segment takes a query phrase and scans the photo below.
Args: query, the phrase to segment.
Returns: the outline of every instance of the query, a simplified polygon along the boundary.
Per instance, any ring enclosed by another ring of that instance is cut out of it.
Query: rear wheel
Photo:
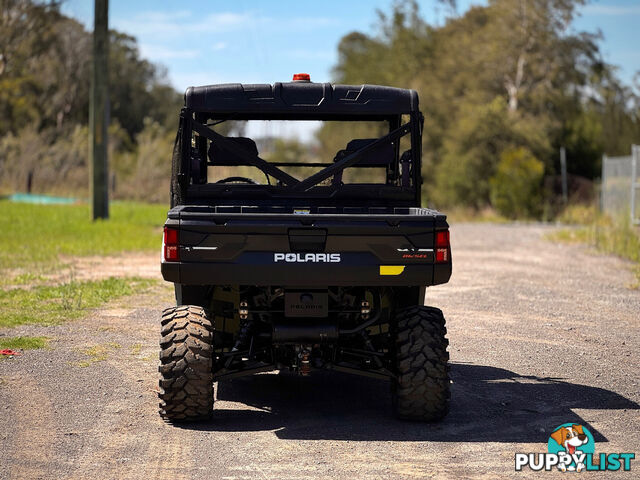
[[[170,421],[192,421],[210,417],[213,406],[212,344],[213,340],[213,326],[204,309],[198,306],[187,305],[168,308],[163,312],[162,323],[160,362],[160,415]]]
[[[392,384],[392,395],[395,411],[399,418],[424,421],[434,421],[442,419],[449,411],[450,385],[448,370],[448,358],[445,320],[441,311],[437,308],[422,306],[412,306],[401,310],[395,315],[396,335],[396,372],[398,377]]]

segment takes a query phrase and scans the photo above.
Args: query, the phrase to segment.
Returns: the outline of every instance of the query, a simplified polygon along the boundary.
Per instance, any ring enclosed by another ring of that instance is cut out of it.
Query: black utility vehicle
[[[305,376],[320,368],[391,380],[393,407],[400,418],[433,421],[447,415],[449,400],[448,358],[445,320],[440,309],[423,306],[426,286],[448,282],[452,269],[448,225],[444,214],[421,207],[421,134],[423,122],[416,91],[381,86],[311,83],[306,74],[297,74],[293,82],[270,84],[232,84],[192,87],[186,90],[174,151],[170,209],[164,229],[162,272],[165,280],[175,283],[177,306],[165,310],[162,318],[160,415],[171,421],[186,421],[209,417],[213,407],[213,382],[270,370],[289,370]],[[252,138],[225,135],[225,125],[249,120],[367,122],[384,126],[379,138],[352,139],[333,157],[314,162],[266,161]],[[258,175],[236,175],[216,180],[216,173],[253,170]],[[369,182],[375,171],[381,181]]]

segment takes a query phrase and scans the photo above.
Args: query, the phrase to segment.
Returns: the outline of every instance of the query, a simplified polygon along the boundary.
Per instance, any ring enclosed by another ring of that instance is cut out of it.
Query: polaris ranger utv
[[[214,403],[213,383],[265,371],[288,370],[304,376],[322,368],[384,379],[391,381],[393,409],[400,418],[434,422],[447,414],[449,402],[448,358],[445,320],[440,309],[424,306],[425,287],[448,282],[452,268],[448,226],[444,214],[421,207],[421,139],[423,120],[416,91],[373,85],[354,86],[310,82],[307,74],[297,74],[293,82],[269,84],[229,84],[187,88],[173,155],[170,211],[165,225],[161,271],[165,280],[175,283],[177,306],[166,309],[162,317],[160,365],[160,414],[172,423],[210,417]],[[250,120],[273,121],[377,122],[383,135],[376,138],[352,139],[331,157],[317,161],[266,161],[252,138],[229,135],[224,123]],[[215,179],[237,169],[257,173]],[[370,181],[372,171],[378,171],[378,184]]]

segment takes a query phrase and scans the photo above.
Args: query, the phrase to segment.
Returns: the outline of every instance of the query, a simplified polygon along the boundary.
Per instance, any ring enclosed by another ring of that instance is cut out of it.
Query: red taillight
[[[436,263],[446,263],[450,261],[450,239],[449,230],[443,231],[437,231],[436,233],[435,244],[436,248],[435,253],[435,259]]]
[[[440,231],[436,232],[436,247],[449,247],[450,238],[449,237],[449,231],[447,230],[445,231]]]
[[[307,73],[297,73],[293,75],[293,80],[294,82],[298,81],[303,82],[310,82],[310,75]]]
[[[163,250],[164,256],[165,261],[179,261],[179,240],[178,229],[170,227],[164,226],[163,246]]]

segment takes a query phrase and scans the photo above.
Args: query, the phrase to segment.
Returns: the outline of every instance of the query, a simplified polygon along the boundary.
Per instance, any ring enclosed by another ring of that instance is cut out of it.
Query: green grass
[[[22,350],[41,349],[47,347],[49,340],[47,337],[14,337],[0,338],[0,349]]]
[[[28,288],[17,288],[9,290],[0,290],[0,327],[12,327],[24,324],[55,325],[67,320],[77,319],[85,314],[88,309],[95,308],[114,298],[130,295],[143,290],[154,284],[154,280],[135,278],[110,278],[101,280],[79,282],[74,281],[58,286],[41,285]]]
[[[161,228],[166,218],[167,206],[123,202],[110,205],[110,220],[92,222],[89,205],[41,205],[14,203],[4,200],[0,204],[0,270],[8,268],[31,267],[38,265],[54,265],[58,262],[60,255],[79,256],[116,254],[125,251],[151,251],[160,249],[161,241]]]
[[[577,205],[569,205],[560,213],[556,219],[560,223],[579,225],[587,225],[594,224],[599,218],[600,214],[598,210],[595,206],[575,204]]]

